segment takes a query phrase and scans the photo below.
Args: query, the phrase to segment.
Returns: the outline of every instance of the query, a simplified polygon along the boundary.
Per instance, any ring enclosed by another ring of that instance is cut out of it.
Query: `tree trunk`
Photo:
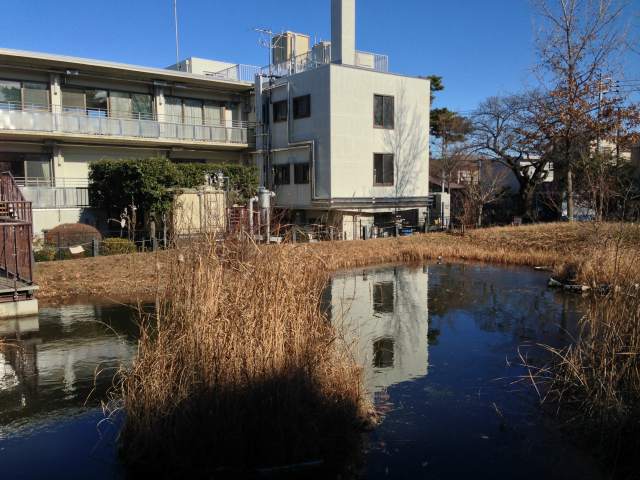
[[[571,165],[568,166],[566,188],[567,192],[567,216],[569,221],[572,222],[575,220],[574,201],[573,178],[573,169]]]

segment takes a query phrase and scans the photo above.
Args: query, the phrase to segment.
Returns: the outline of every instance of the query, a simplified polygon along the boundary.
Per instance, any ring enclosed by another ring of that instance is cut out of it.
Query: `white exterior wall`
[[[315,160],[315,180],[316,200],[391,198],[407,198],[428,197],[429,171],[429,113],[430,103],[428,80],[392,75],[359,68],[339,65],[327,65],[283,79],[272,92],[272,103],[309,94],[311,98],[311,118],[293,119],[290,105],[288,122],[272,123],[273,165],[304,163],[308,161],[308,151],[303,148],[285,150],[289,144],[289,135],[292,143],[312,140],[316,141]],[[293,184],[293,167],[291,167],[291,184],[277,187],[277,205],[288,208],[311,208],[311,187]],[[373,187],[374,153],[393,153],[397,158],[395,175],[396,187]],[[390,95],[395,97],[395,130],[386,130],[374,127],[374,94]],[[288,81],[290,92],[285,88]]]
[[[429,121],[430,99],[429,84],[427,80],[392,75],[362,69],[331,65],[331,197],[336,198],[395,198],[426,197],[428,193],[429,175]],[[390,153],[396,155],[395,187],[373,187],[373,159],[374,153]],[[387,130],[374,127],[374,94],[389,95],[395,97],[395,130]]]

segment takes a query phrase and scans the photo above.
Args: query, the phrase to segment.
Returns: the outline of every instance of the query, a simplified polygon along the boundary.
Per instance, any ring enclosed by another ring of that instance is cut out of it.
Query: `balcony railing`
[[[39,209],[54,208],[81,208],[90,206],[89,197],[89,183],[88,178],[73,178],[29,177],[15,177],[15,183],[19,186],[22,193],[26,199],[32,203],[33,208]]]
[[[146,139],[153,139],[236,144],[248,144],[252,141],[251,136],[255,129],[251,123],[242,121],[207,121],[200,117],[177,119],[171,116],[162,116],[145,113],[127,114],[97,109],[87,109],[71,107],[53,107],[46,105],[26,104],[19,102],[0,102],[0,130],[8,130],[76,134],[81,135],[127,137]]]
[[[226,80],[249,82],[254,83],[256,75],[260,74],[262,68],[255,66],[242,64],[238,64],[217,72],[204,72],[205,75],[219,79]]]
[[[261,69],[261,74],[265,75],[286,76],[304,72],[331,63],[331,45],[321,45],[315,47],[310,51],[304,54],[294,57],[287,61],[266,66]],[[355,66],[376,71],[385,73],[389,71],[389,61],[388,56],[379,54],[357,51],[355,58]]]

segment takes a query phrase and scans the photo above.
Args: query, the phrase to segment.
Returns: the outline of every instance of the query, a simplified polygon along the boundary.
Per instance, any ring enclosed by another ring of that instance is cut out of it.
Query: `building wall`
[[[429,84],[427,80],[391,75],[363,69],[331,65],[331,196],[335,198],[426,197],[428,193],[429,173]],[[373,157],[374,153],[390,153],[396,155],[395,182],[394,187],[373,187]],[[389,130],[374,127],[374,94],[394,96],[395,102],[395,129]]]

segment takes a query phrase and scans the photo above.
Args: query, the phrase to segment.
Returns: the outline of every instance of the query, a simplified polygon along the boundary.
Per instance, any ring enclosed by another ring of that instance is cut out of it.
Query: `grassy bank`
[[[237,475],[258,469],[320,461],[325,468],[340,468],[359,445],[359,434],[367,419],[367,402],[361,386],[361,373],[339,341],[321,309],[320,299],[329,273],[319,257],[293,255],[283,249],[262,250],[252,245],[227,245],[215,250],[203,246],[180,251],[181,260],[170,265],[169,272],[175,283],[158,291],[158,313],[145,323],[136,361],[131,369],[123,372],[120,388],[115,394],[127,414],[122,436],[124,458],[129,465],[149,473],[207,477],[216,472]]]
[[[445,261],[465,260],[527,266],[548,266],[560,271],[569,266],[576,271],[582,282],[593,283],[612,282],[626,270],[637,268],[630,260],[640,246],[640,227],[614,224],[547,224],[522,227],[507,227],[473,231],[463,235],[439,233],[396,239],[381,239],[362,242],[341,242],[263,247],[270,250],[281,249],[291,255],[301,256],[308,255],[319,256],[329,270],[339,270],[386,263],[428,261],[443,257]],[[161,252],[68,261],[39,263],[36,268],[36,278],[41,290],[37,293],[41,300],[55,301],[86,296],[99,296],[119,299],[154,295],[157,281],[165,285],[172,280],[170,266],[175,260],[176,252]],[[621,254],[623,260],[616,263],[610,259]]]

